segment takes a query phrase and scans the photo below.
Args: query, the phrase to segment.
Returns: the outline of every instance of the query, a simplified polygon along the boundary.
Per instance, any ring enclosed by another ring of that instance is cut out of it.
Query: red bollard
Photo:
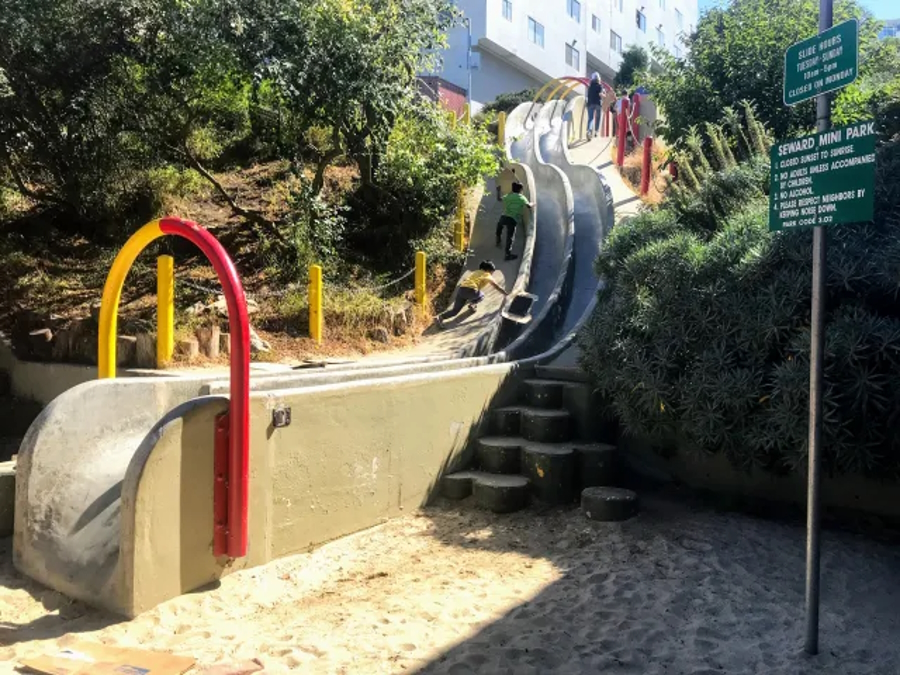
[[[625,149],[627,134],[629,101],[626,99],[622,101],[621,110],[618,115],[618,130],[617,160],[616,165],[621,168],[624,164]]]
[[[673,180],[677,180],[678,176],[678,169],[677,164],[674,160],[669,162],[669,173]]]
[[[640,192],[641,196],[645,196],[649,193],[652,147],[653,141],[652,137],[648,136],[643,140],[643,156],[642,161],[641,184]]]

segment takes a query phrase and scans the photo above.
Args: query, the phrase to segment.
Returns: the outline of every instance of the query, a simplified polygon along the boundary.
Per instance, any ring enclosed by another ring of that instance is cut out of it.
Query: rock
[[[88,335],[80,335],[73,340],[72,349],[70,353],[70,358],[76,362],[97,365],[97,352],[98,350],[97,337]]]
[[[228,314],[227,307],[227,303],[224,295],[218,295],[214,303],[209,307],[222,317],[227,318]],[[251,316],[259,312],[259,306],[256,300],[248,298],[246,300],[248,316]]]
[[[90,309],[90,317],[95,323],[99,323],[100,314],[102,305],[99,301],[91,304]]]
[[[152,369],[157,367],[156,358],[156,340],[155,335],[148,333],[142,333],[137,335],[135,353],[135,366],[139,368],[145,368]]]
[[[257,334],[255,330],[250,326],[250,344],[251,354],[261,353],[271,352],[271,346]]]
[[[384,344],[390,343],[390,335],[387,329],[382,327],[377,327],[368,331],[367,336],[370,340]]]
[[[230,333],[220,333],[220,353],[226,356],[230,354]]]
[[[206,305],[201,302],[196,302],[195,304],[185,310],[185,313],[190,316],[198,316],[207,313],[208,309]]]
[[[137,338],[133,336],[118,336],[116,350],[116,361],[118,366],[126,367],[134,364],[136,359]]]
[[[198,340],[200,352],[205,356],[212,358],[218,358],[220,351],[220,338],[221,332],[218,325],[200,327],[196,332],[196,336]]]
[[[69,359],[75,338],[70,329],[62,329],[56,333],[52,344],[51,357],[53,361],[65,361]]]
[[[188,339],[184,339],[176,341],[176,352],[190,360],[196,359],[199,355],[199,343],[196,339],[190,338]]]
[[[53,334],[49,327],[30,331],[28,337],[28,350],[31,357],[43,360],[49,360],[52,356],[52,348]]]

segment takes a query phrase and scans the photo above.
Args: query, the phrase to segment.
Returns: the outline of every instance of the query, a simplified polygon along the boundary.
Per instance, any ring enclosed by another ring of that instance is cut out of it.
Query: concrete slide
[[[489,409],[512,400],[519,382],[571,352],[575,331],[591,308],[598,281],[587,274],[610,221],[602,187],[594,172],[567,164],[565,104],[543,106],[522,105],[508,117],[506,147],[519,181],[523,179],[538,206],[517,283],[539,297],[532,322],[490,353],[464,358],[449,354],[386,364],[354,364],[310,372],[265,375],[251,380],[248,549],[243,558],[213,555],[216,417],[228,409],[227,379],[204,376],[105,379],[83,383],[54,399],[32,425],[20,448],[16,482],[14,561],[20,571],[67,595],[130,617],[238,569],[258,565],[375,524],[428,502],[444,473],[464,465]],[[287,409],[291,414],[287,424],[274,415]]]

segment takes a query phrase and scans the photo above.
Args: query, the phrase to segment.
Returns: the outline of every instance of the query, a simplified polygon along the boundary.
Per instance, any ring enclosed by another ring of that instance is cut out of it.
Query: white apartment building
[[[621,53],[633,43],[645,47],[651,44],[660,44],[679,57],[685,48],[678,36],[692,31],[698,20],[698,0],[457,0],[456,4],[470,23],[473,55],[471,76],[473,109],[491,101],[500,94],[542,85],[553,78],[568,75],[584,76],[596,71],[610,84],[621,62]],[[463,25],[452,30],[449,36],[449,48],[443,52],[443,64],[436,72],[430,73],[464,89],[468,88],[467,55],[467,27]]]

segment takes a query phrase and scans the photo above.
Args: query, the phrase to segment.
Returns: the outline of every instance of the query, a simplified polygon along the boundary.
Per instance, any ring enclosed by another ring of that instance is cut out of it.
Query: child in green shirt
[[[506,241],[505,260],[509,261],[518,258],[512,251],[517,226],[521,220],[524,208],[533,209],[533,204],[522,194],[524,185],[515,181],[512,186],[512,192],[503,197],[503,214],[497,223],[496,236],[496,245],[500,248],[504,226],[507,234]]]

